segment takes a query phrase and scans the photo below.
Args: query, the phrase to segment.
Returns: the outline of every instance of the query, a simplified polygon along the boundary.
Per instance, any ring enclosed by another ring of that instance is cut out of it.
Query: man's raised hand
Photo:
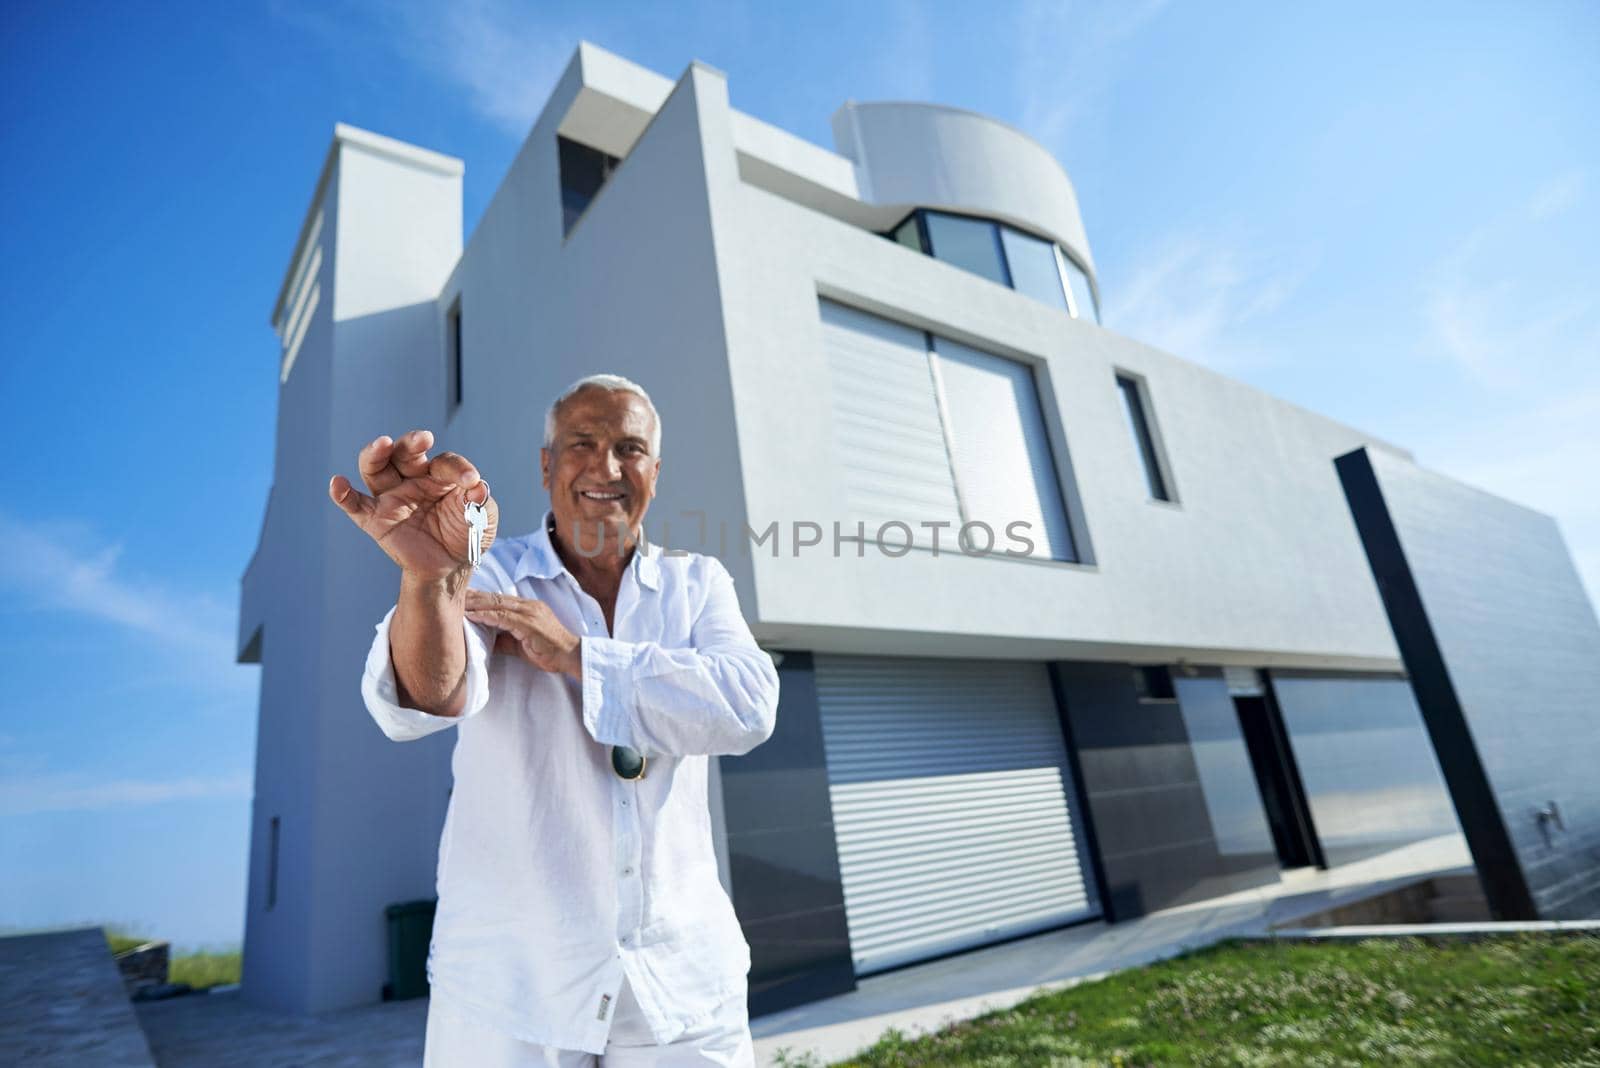
[[[342,475],[333,476],[329,484],[329,497],[409,575],[425,581],[443,581],[468,566],[468,527],[464,508],[469,499],[485,505],[489,520],[483,550],[493,543],[498,525],[498,508],[476,468],[465,457],[447,451],[429,459],[426,455],[434,440],[429,430],[414,430],[395,440],[385,435],[366,445],[358,455],[358,468],[371,497],[361,493]]]

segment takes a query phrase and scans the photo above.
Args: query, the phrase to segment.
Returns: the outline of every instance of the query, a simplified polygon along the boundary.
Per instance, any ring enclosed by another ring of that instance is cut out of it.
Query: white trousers
[[[722,1004],[707,1021],[691,1028],[666,1045],[656,1044],[626,977],[623,979],[605,1052],[599,1055],[522,1041],[466,1020],[442,999],[431,999],[427,1016],[424,1068],[595,1068],[678,1068],[682,1066],[719,1066],[723,1068],[755,1068],[753,1041],[749,1027],[746,994],[742,992]]]

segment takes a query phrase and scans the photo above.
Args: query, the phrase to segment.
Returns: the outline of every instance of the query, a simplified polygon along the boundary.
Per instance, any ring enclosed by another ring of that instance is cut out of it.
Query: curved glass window
[[[1091,282],[1083,269],[1058,245],[1014,227],[990,220],[919,208],[883,236],[1038,300],[1077,318],[1099,323],[1098,310]]]
[[[1062,279],[1057,261],[1058,252],[1052,243],[1002,225],[1000,231],[1013,288],[1034,298],[1064,311],[1069,310]]]
[[[932,246],[931,253],[935,258],[962,268],[1004,286],[1010,284],[994,222],[928,211],[925,215],[926,230]]]
[[[1098,311],[1092,288],[1086,273],[1066,254],[1057,247],[1056,254],[1060,264],[1061,275],[1065,279],[1072,298],[1072,314],[1077,318],[1099,322]]]

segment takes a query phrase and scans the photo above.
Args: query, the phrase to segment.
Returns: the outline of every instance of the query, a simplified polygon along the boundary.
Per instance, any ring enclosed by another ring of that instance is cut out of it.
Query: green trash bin
[[[401,1000],[425,996],[429,993],[426,966],[437,902],[434,898],[388,905],[385,910],[388,927],[389,963],[389,981],[383,988],[383,1000]]]

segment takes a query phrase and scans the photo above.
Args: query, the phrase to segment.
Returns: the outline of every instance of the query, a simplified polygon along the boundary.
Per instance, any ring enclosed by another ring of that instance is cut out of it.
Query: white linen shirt
[[[399,705],[389,645],[393,608],[378,625],[360,688],[367,708],[389,739],[405,742],[455,725],[454,784],[438,850],[436,915],[427,966],[432,992],[464,1016],[524,1041],[602,1054],[625,973],[657,1042],[669,1043],[747,985],[750,951],[717,870],[707,794],[708,757],[745,753],[767,739],[775,728],[778,680],[771,658],[756,645],[739,609],[731,577],[715,557],[640,547],[624,573],[615,608],[615,636],[609,636],[599,604],[581,589],[550,544],[548,510],[538,532],[492,544],[470,582],[471,588],[542,600],[581,641],[582,683],[493,650],[495,629],[466,619],[466,705],[460,717],[441,717]],[[610,745],[630,745],[649,759],[644,778],[627,782],[611,770]]]

